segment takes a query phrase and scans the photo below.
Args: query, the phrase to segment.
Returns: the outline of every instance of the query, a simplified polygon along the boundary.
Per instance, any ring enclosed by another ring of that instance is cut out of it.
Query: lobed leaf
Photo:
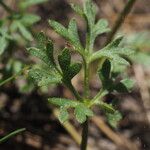
[[[96,12],[96,7],[92,2],[92,0],[86,0],[83,7],[84,13],[87,19],[88,24],[91,29],[95,23],[95,18],[96,14],[97,10]]]
[[[69,50],[65,48],[62,53],[62,54],[58,56],[58,59],[60,67],[63,73],[63,77],[64,81],[68,81],[67,82],[71,80],[76,74],[78,74],[81,69],[82,66],[81,63],[77,63],[71,64],[71,56]]]
[[[78,34],[77,27],[76,23],[74,19],[72,19],[69,24],[69,25],[68,29],[64,27],[64,26],[57,22],[53,20],[50,20],[48,21],[50,26],[60,35],[70,42],[73,46],[75,50],[76,50],[81,54],[83,54],[83,47],[81,45],[80,40]]]
[[[34,69],[34,68],[29,71],[29,75],[38,85],[39,86],[46,86],[50,84],[56,84],[61,83],[61,76],[54,70],[48,70],[36,68]]]
[[[70,39],[72,44],[74,44],[75,48],[76,50],[76,48],[82,50],[83,49],[81,45],[79,37],[77,28],[77,24],[75,20],[76,19],[71,19],[70,23],[69,21],[68,31],[69,35],[69,39]]]
[[[110,30],[110,28],[108,28],[108,24],[107,20],[103,19],[100,19],[95,25],[93,30],[95,37],[103,33],[109,32]]]
[[[112,113],[106,113],[106,116],[109,124],[114,128],[116,128],[118,124],[118,123],[122,118],[122,116],[120,112],[119,111],[115,111],[112,115]]]
[[[58,118],[61,123],[64,123],[68,120],[69,116],[69,115],[66,108],[65,107],[61,107],[60,110],[60,112]]]
[[[62,52],[62,54],[58,56],[58,58],[59,64],[63,72],[67,72],[71,62],[71,56],[69,51],[66,47]]]
[[[133,54],[133,50],[129,49],[130,48],[125,48],[119,47],[119,45],[122,39],[122,36],[120,39],[120,37],[118,38],[109,44],[101,50],[100,50],[96,52],[91,56],[91,60],[89,61],[93,61],[97,59],[104,58],[108,59],[117,63],[120,64],[128,65],[129,64],[127,60],[126,62],[126,59],[123,58],[123,56],[127,56]]]
[[[91,110],[83,104],[80,104],[76,106],[75,109],[74,114],[75,112],[75,116],[78,122],[79,121],[81,123],[85,122],[88,116],[89,117],[93,116],[93,114],[92,110]]]
[[[27,49],[31,55],[39,58],[40,59],[46,64],[50,67],[52,68],[53,67],[55,68],[56,66],[53,55],[53,51],[54,49],[52,41],[47,38],[44,34],[43,32],[39,33],[37,36],[38,45],[37,47],[39,48],[31,47]]]
[[[69,36],[68,31],[64,26],[57,22],[53,20],[50,20],[48,21],[50,26],[59,34],[64,37],[64,38],[69,39]]]
[[[70,66],[68,72],[69,70],[68,74],[69,73],[68,77],[71,79],[80,72],[81,68],[82,68],[82,64],[80,63],[75,63]]]
[[[49,66],[52,66],[52,64],[50,60],[50,59],[45,52],[40,50],[40,49],[33,47],[31,47],[27,49],[31,55],[36,57],[40,59],[46,64]]]

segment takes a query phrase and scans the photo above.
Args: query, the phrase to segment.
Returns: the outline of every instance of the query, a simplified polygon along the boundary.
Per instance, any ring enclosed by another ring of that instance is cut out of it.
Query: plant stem
[[[105,96],[108,92],[109,91],[105,90],[101,89],[94,98],[93,100],[96,100],[101,98]]]
[[[80,146],[81,150],[86,150],[87,146],[88,138],[88,118],[82,125],[83,130],[82,131],[82,135],[81,148]]]
[[[7,12],[11,14],[15,12],[2,1],[4,0],[0,0],[0,4]]]
[[[106,45],[111,42],[111,41],[116,33],[123,23],[125,19],[131,10],[136,1],[137,0],[128,0],[128,1],[124,8],[120,14],[116,22],[115,23],[114,28],[113,26],[112,30],[109,35],[105,44]]]
[[[82,98],[79,94],[74,87],[71,82],[67,84],[65,84],[65,81],[64,83],[69,89],[73,94],[76,98],[78,100],[82,101]]]
[[[14,79],[24,72],[25,71],[29,69],[31,67],[27,66],[25,67],[20,71],[16,74],[1,82],[0,81],[0,86],[1,86]]]
[[[89,97],[89,64],[87,60],[87,59],[84,58],[83,60],[84,62],[84,97],[88,99]],[[81,145],[80,146],[81,150],[86,150],[87,146],[88,138],[88,117],[87,119],[82,125],[82,138]]]
[[[21,129],[16,130],[12,132],[4,137],[0,139],[0,144],[4,142],[8,139],[26,130],[25,128],[21,128]]]
[[[84,97],[87,98],[89,97],[89,64],[85,61],[87,60],[83,59],[84,61]]]
[[[108,95],[108,91],[106,90],[101,89],[93,99],[91,102],[91,106],[94,104],[99,103],[102,97],[104,97],[107,93]]]

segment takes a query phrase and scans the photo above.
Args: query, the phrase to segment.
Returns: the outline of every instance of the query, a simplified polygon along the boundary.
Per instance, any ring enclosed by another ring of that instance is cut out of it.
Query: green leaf
[[[78,34],[77,27],[76,23],[74,19],[73,18],[70,22],[69,27],[69,29],[65,28],[64,26],[57,22],[53,20],[50,20],[48,21],[50,26],[56,31],[54,32],[56,32],[67,40],[73,45],[74,49],[78,51],[79,53],[83,55],[83,48],[82,48]]]
[[[97,12],[96,7],[94,4],[93,2],[92,4],[92,0],[86,0],[83,7],[84,13],[87,19],[88,25],[90,28],[91,29],[92,29],[94,24],[95,24],[95,17]]]
[[[62,77],[56,65],[53,55],[53,51],[54,49],[52,41],[48,39],[49,38],[45,36],[43,32],[42,32],[38,34],[37,39],[38,43],[37,46],[39,48],[33,47],[31,47],[27,49],[31,55],[37,57],[43,61],[46,64],[45,69],[42,65],[40,68],[34,68],[30,70],[29,74],[38,84],[38,86],[45,86],[51,84],[56,84],[61,83],[62,79]]]
[[[117,38],[110,43],[104,48],[106,49],[110,49],[118,47],[123,39],[123,36],[121,36]]]
[[[45,52],[40,50],[40,49],[33,47],[31,47],[27,49],[31,55],[37,57],[43,61],[43,62],[49,66],[52,66],[52,64],[50,60],[50,59]]]
[[[37,49],[38,48],[42,50],[44,50],[46,47],[47,41],[49,40],[47,36],[42,32],[38,33],[36,37],[38,47],[37,45]]]
[[[75,50],[77,48],[78,50],[78,47],[81,51],[83,49],[81,45],[78,33],[77,26],[75,19],[71,19],[71,21],[69,23],[68,29],[69,37],[71,41],[71,43],[75,46]]]
[[[99,77],[104,85],[106,81],[110,79],[111,75],[111,62],[110,61],[106,59],[103,64],[102,67],[103,68],[100,68],[99,72],[98,70]]]
[[[38,42],[38,46],[37,47],[39,48],[31,47],[27,49],[31,55],[39,58],[40,59],[46,64],[50,67],[52,67],[56,66],[53,55],[53,51],[54,49],[52,41],[50,40],[41,32],[42,33],[38,34],[37,38]]]
[[[8,44],[8,42],[5,37],[0,37],[0,55],[2,55],[6,48]]]
[[[126,72],[127,67],[125,65],[119,64],[115,62],[110,63],[112,64],[112,77],[117,77],[120,73],[125,72]]]
[[[103,103],[105,102],[100,102],[99,104],[100,106],[105,112],[110,113],[114,113],[115,111],[115,110],[111,104]]]
[[[49,39],[46,45],[46,51],[47,55],[49,58],[51,63],[55,66],[56,66],[53,54],[54,47],[52,41],[50,40]]]
[[[79,102],[67,99],[63,98],[50,98],[49,97],[48,102],[54,105],[67,108],[72,107],[76,107],[77,104],[78,106]]]
[[[38,85],[39,86],[46,86],[50,84],[56,84],[61,83],[61,77],[57,72],[56,70],[48,70],[36,68],[34,69],[34,68],[29,71],[29,75]]]
[[[68,72],[69,70],[69,76],[67,76],[71,79],[80,72],[81,68],[82,68],[82,64],[80,63],[75,63],[70,66]]]
[[[85,122],[88,116],[89,117],[93,116],[93,114],[92,110],[91,110],[83,104],[80,104],[75,107],[75,111],[74,112],[77,120],[81,123]]]
[[[82,66],[81,63],[77,63],[71,64],[71,56],[69,50],[65,48],[62,53],[62,54],[58,56],[58,58],[59,64],[63,73],[63,77],[64,81],[68,81],[72,79],[78,72],[79,74],[79,70],[80,71]]]
[[[40,17],[36,15],[31,14],[27,13],[29,14],[24,14],[22,18],[21,17],[20,22],[25,26],[29,26],[29,27],[34,24],[38,22],[40,19]]]
[[[126,93],[124,92],[128,93],[126,92],[131,92],[132,88],[134,87],[135,81],[130,79],[125,79],[121,80],[115,87],[115,91],[116,90],[119,92]]]
[[[5,28],[0,28],[0,37],[3,37],[8,40],[13,40],[13,38],[9,33],[7,27],[3,27]]]
[[[71,8],[78,14],[81,16],[85,16],[84,15],[83,9],[79,6],[81,5],[74,4],[71,4]]]
[[[125,86],[128,90],[129,91],[134,87],[135,81],[131,79],[124,79],[120,81],[124,86],[125,84]]]
[[[65,107],[61,107],[60,110],[59,116],[58,117],[59,121],[63,124],[64,123],[68,120],[69,116],[69,115],[66,108]]]
[[[35,5],[43,3],[49,1],[47,0],[24,0],[20,2],[19,5],[21,9],[25,9],[33,5]]]
[[[18,27],[18,21],[14,20],[13,20],[10,26],[10,30],[12,33],[17,31]]]
[[[123,58],[125,57],[123,56],[128,56],[134,53],[134,51],[129,48],[125,48],[119,47],[119,45],[122,39],[122,36],[121,38],[119,37],[102,49],[96,52],[92,55],[90,60],[91,62],[97,59],[104,58],[108,59],[115,62],[119,64],[127,65],[129,64],[127,60]]]
[[[32,41],[33,39],[32,35],[22,23],[18,21],[17,24],[19,30],[23,37],[27,40]]]
[[[118,121],[119,122],[122,118],[122,116],[120,112],[119,111],[115,111],[115,113],[111,114],[113,113],[106,113],[106,116],[109,123],[113,128],[117,128]]]
[[[107,20],[103,19],[100,19],[96,24],[94,27],[94,32],[93,30],[95,37],[103,33],[109,32],[110,30],[110,28],[108,28],[108,24]]]
[[[50,20],[48,21],[50,26],[59,34],[63,37],[67,39],[69,39],[69,35],[68,31],[64,26],[57,22],[53,20]]]
[[[58,56],[58,58],[59,64],[63,72],[67,72],[71,62],[71,56],[69,51],[66,47],[62,52],[62,54]]]

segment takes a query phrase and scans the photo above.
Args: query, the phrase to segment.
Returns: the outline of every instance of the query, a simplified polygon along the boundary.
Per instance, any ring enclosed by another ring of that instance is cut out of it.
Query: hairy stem
[[[109,35],[105,44],[106,45],[111,42],[111,41],[116,33],[123,23],[125,19],[131,10],[136,1],[137,0],[128,0],[128,1],[124,8],[120,14],[116,22],[115,23],[114,28],[113,26],[112,30]]]
[[[84,97],[87,98],[89,97],[89,65],[86,61],[85,59],[84,62]]]
[[[7,12],[11,14],[15,12],[2,1],[4,0],[0,0],[0,4]]]

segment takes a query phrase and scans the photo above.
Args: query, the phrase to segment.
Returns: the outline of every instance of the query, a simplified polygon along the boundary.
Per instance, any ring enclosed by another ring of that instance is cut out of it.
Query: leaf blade
[[[47,70],[36,68],[32,68],[34,69],[29,70],[29,75],[38,85],[39,86],[46,86],[50,84],[57,84],[61,83],[61,77],[54,69],[54,72],[50,72],[50,69],[49,72]]]
[[[93,114],[92,110],[91,110],[88,108],[83,104],[80,104],[76,106],[75,109],[74,113],[76,118],[78,122],[82,123],[86,121],[87,117],[89,117],[93,116]]]
[[[67,108],[71,107],[75,107],[79,102],[67,99],[63,98],[50,98],[49,97],[48,102],[54,105]]]

